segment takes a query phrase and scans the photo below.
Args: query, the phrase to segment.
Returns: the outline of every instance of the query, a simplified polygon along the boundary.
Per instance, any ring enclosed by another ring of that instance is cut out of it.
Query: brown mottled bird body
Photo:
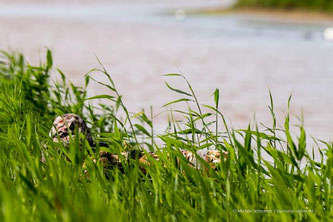
[[[63,116],[59,116],[54,120],[53,125],[49,134],[54,142],[62,142],[66,144],[70,142],[71,138],[75,138],[75,130],[78,130],[79,133],[83,133],[91,146],[95,146],[95,144],[88,128],[84,120],[79,115],[73,114],[64,114]],[[130,159],[138,159],[141,165],[150,165],[148,155],[156,160],[160,160],[157,154],[152,152],[146,152],[133,150],[126,152],[120,152],[121,158],[119,155],[110,153],[105,151],[100,151],[100,161],[102,162],[104,169],[109,169],[115,167],[122,168],[123,160],[127,161]],[[210,164],[214,170],[221,161],[221,159],[225,159],[227,157],[227,153],[223,151],[222,156],[220,151],[211,150],[199,151],[195,154],[189,151],[185,150],[181,150],[181,154],[188,160],[191,166],[197,168],[201,166],[197,158],[198,155],[205,161]],[[146,172],[146,170],[142,167],[140,167],[141,171]]]

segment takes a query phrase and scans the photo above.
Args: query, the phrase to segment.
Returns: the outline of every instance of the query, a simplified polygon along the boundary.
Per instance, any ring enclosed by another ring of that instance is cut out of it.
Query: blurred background
[[[268,87],[272,92],[279,122],[282,127],[289,94],[293,94],[291,113],[301,116],[304,112],[305,121],[308,137],[313,136],[320,139],[331,140],[333,131],[333,28],[333,12],[333,4],[331,0],[312,1],[282,0],[141,0],[47,0],[0,0],[0,48],[4,50],[15,50],[23,53],[31,64],[37,64],[44,58],[47,47],[53,51],[55,65],[65,73],[68,79],[77,84],[84,84],[84,75],[91,69],[99,66],[95,54],[111,74],[130,111],[137,112],[143,108],[148,110],[151,104],[157,114],[164,104],[179,97],[165,87],[163,74],[182,72],[188,78],[202,103],[213,104],[212,94],[217,87],[221,91],[221,110],[235,128],[246,128],[255,113],[257,121],[267,124],[271,123],[268,107],[269,101]],[[107,93],[106,90],[97,85],[93,85],[90,94]],[[165,125],[167,116],[160,115],[156,120],[157,124]],[[179,80],[171,80],[173,85],[185,89],[185,84]],[[105,81],[104,75],[94,75],[98,80]]]

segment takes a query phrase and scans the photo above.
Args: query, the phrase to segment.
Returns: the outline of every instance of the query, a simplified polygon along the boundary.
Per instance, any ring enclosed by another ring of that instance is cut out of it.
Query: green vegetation
[[[273,100],[271,96],[269,108],[272,114],[272,126],[260,131],[255,124],[244,130],[233,130],[227,126],[219,104],[219,90],[213,93],[214,107],[201,105],[197,99],[191,86],[181,74],[170,74],[165,78],[177,78],[183,81],[186,89],[176,89],[168,84],[170,90],[180,95],[180,99],[169,104],[183,103],[188,105],[188,109],[169,111],[170,120],[164,133],[158,135],[154,130],[154,122],[151,114],[141,112],[134,115],[127,110],[110,76],[104,68],[91,70],[86,76],[85,87],[79,87],[67,82],[63,73],[59,70],[61,81],[49,84],[49,74],[52,69],[52,57],[50,52],[47,53],[46,63],[36,67],[26,63],[22,55],[2,52],[0,61],[0,221],[311,221],[332,221],[333,188],[332,184],[333,144],[317,141],[318,158],[307,152],[306,135],[302,125],[298,127],[300,133],[297,138],[290,133],[290,116],[286,114],[284,129],[279,129],[276,123]],[[74,139],[67,148],[62,144],[53,142],[47,134],[55,117],[65,113],[75,113],[84,117],[90,125],[95,139],[109,144],[111,148],[102,148],[114,153],[120,153],[126,143],[137,149],[147,148],[159,154],[160,162],[152,159],[147,167],[147,174],[141,173],[137,160],[125,167],[124,174],[117,169],[110,169],[109,178],[105,178],[102,165],[98,160],[96,164],[92,159],[98,159],[99,146],[94,153],[86,140]],[[206,164],[206,169],[196,169],[189,166],[187,160],[180,155],[178,149],[196,150],[205,148],[228,151],[228,158],[221,163],[218,170],[213,170]],[[95,81],[92,77],[96,73],[107,77],[109,84],[99,83],[110,90],[110,94],[87,98],[87,87],[90,81]],[[101,104],[93,106],[89,102],[98,99],[113,102],[113,106]],[[184,124],[172,120],[174,112],[181,113],[184,117]],[[40,161],[44,155],[45,162]]]
[[[291,9],[300,9],[311,10],[329,12],[333,12],[333,1],[329,0],[238,0],[237,5],[237,6],[244,7],[253,7],[270,8]]]

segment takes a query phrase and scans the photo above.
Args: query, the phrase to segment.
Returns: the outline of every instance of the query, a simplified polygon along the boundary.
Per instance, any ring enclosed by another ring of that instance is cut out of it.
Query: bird
[[[71,139],[75,139],[75,130],[84,135],[90,146],[94,149],[97,145],[94,140],[86,123],[82,117],[76,114],[71,113],[60,116],[57,116],[53,122],[49,135],[53,141],[58,143],[61,142],[66,145],[70,144]],[[159,156],[153,152],[145,152],[141,150],[132,149],[115,154],[109,152],[104,150],[99,151],[99,160],[102,164],[104,169],[109,169],[115,167],[123,169],[124,161],[129,163],[130,159],[134,160],[137,159],[140,164],[140,170],[144,173],[146,173],[146,169],[142,166],[146,165],[150,165],[148,156],[158,161],[160,160]],[[198,156],[210,165],[212,169],[216,169],[222,159],[227,159],[227,152],[223,152],[215,150],[202,150],[195,153],[191,151],[187,150],[180,150],[181,155],[186,159],[191,167],[200,168],[201,166],[200,162],[197,157]],[[100,146],[108,147],[108,145],[104,143],[99,143]],[[179,158],[177,161],[179,162]]]
[[[55,143],[56,142],[60,142],[60,141],[66,144],[70,143],[70,139],[75,137],[75,130],[77,126],[77,128],[79,133],[83,133],[85,136],[89,144],[92,146],[94,145],[93,139],[90,132],[89,128],[88,128],[86,123],[81,116],[74,114],[69,113],[71,114],[65,114],[61,116],[57,116],[53,122],[49,135]]]

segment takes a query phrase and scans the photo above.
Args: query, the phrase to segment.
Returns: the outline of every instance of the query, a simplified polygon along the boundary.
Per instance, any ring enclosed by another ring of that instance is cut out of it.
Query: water
[[[10,48],[24,52],[31,63],[37,63],[47,46],[54,51],[55,64],[63,70],[71,80],[77,83],[83,83],[83,75],[93,67],[98,67],[95,53],[111,73],[130,110],[136,112],[153,105],[156,114],[162,105],[178,97],[164,86],[165,79],[161,75],[167,73],[183,72],[193,85],[201,102],[212,104],[212,94],[215,88],[220,88],[222,111],[235,128],[246,128],[249,120],[254,118],[254,112],[257,120],[266,124],[271,124],[267,107],[269,102],[268,87],[272,90],[281,127],[289,94],[293,92],[292,113],[301,115],[303,111],[305,118],[305,126],[311,136],[331,140],[333,131],[333,91],[332,87],[333,81],[333,42],[327,41],[322,37],[323,31],[330,25],[329,21],[315,23],[237,14],[228,14],[220,16],[212,16],[186,15],[185,19],[180,19],[174,16],[175,10],[184,10],[221,5],[229,5],[231,1],[176,1],[169,3],[129,3],[66,5],[62,3],[56,4],[0,4],[0,45],[2,49]],[[92,89],[92,93],[108,92],[95,84]],[[160,115],[156,120],[157,124],[164,125],[167,117]],[[184,88],[184,84],[171,80],[173,85]],[[99,74],[98,79],[104,81],[104,77]]]

